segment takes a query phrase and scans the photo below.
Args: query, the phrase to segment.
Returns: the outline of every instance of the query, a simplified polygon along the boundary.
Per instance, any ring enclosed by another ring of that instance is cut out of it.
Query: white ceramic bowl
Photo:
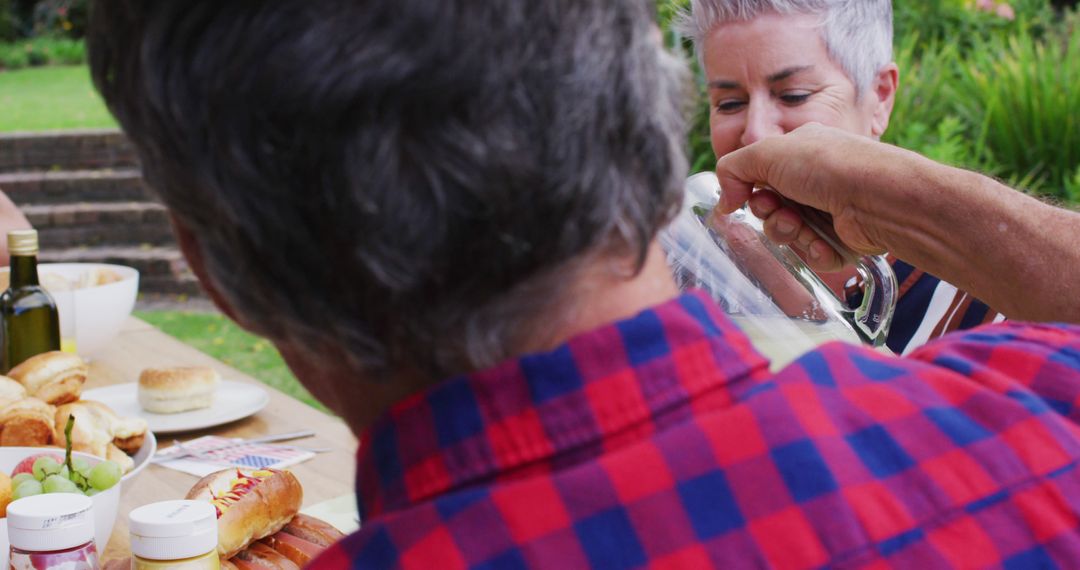
[[[77,352],[84,357],[89,357],[104,347],[115,337],[132,311],[137,297],[139,278],[139,272],[134,268],[118,265],[95,263],[43,263],[38,266],[39,278],[56,301],[63,332],[73,316]],[[107,284],[64,291],[50,289],[47,274],[55,274],[75,283],[92,269],[107,268],[121,275],[121,280]],[[3,275],[0,281],[7,283],[7,268],[1,268]]]
[[[134,466],[132,470],[123,476],[122,481],[128,488],[132,485],[136,477],[142,473],[150,463],[150,459],[156,454],[157,448],[157,442],[154,433],[148,430],[146,434],[142,445],[132,457],[134,462]]]
[[[120,483],[111,488],[92,497],[95,532],[95,539],[99,554],[103,553],[113,529],[117,516],[122,487],[125,483],[126,476]],[[9,475],[18,463],[29,456],[57,451],[44,448],[16,447],[0,447],[0,469]],[[0,568],[8,568],[9,543],[7,529],[7,519],[3,517],[0,521]],[[99,463],[101,459],[90,455],[75,452],[72,454],[81,457],[91,464]]]

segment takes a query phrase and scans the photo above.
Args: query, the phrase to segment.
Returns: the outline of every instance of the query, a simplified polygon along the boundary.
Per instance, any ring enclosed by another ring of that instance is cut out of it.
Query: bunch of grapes
[[[74,421],[74,415],[70,415],[65,430],[67,443],[63,465],[53,456],[41,456],[34,461],[31,473],[20,473],[13,476],[11,481],[13,500],[44,493],[81,493],[90,497],[110,488],[120,481],[123,474],[120,465],[107,459],[92,466],[82,458],[72,458],[71,449],[71,432]]]
[[[19,473],[12,478],[13,499],[17,500],[24,497],[46,493],[82,493],[88,496],[92,496],[113,486],[120,480],[122,473],[120,466],[112,461],[103,461],[92,466],[79,457],[70,460],[70,466],[58,463],[54,457],[44,456],[35,460],[31,473]]]

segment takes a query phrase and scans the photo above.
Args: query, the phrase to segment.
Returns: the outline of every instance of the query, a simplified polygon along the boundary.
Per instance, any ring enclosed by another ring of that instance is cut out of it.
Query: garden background
[[[1017,188],[1074,206],[1080,203],[1080,34],[1074,33],[1080,23],[1075,0],[894,0],[895,59],[900,68],[900,83],[895,110],[885,140],[940,161],[998,176]],[[90,85],[85,63],[84,35],[89,0],[0,0],[0,132],[116,126]],[[220,315],[190,314],[183,311],[154,311],[139,315],[171,334],[267,382],[312,402],[297,384],[269,344],[238,330]],[[658,11],[671,49],[682,52],[694,68],[699,99],[690,106],[692,118],[688,146],[694,171],[709,170],[715,160],[709,147],[707,106],[703,80],[687,41],[670,26],[677,13],[688,6],[689,0],[658,0]]]

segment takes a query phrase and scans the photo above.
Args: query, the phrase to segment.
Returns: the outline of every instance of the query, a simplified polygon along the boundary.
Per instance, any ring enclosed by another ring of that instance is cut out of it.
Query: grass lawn
[[[117,126],[101,99],[93,89],[86,66],[66,66],[62,67],[44,67],[0,72],[0,132],[52,130],[86,128],[109,128]]]
[[[181,341],[277,389],[318,409],[326,411],[300,384],[289,370],[276,350],[268,341],[245,332],[223,316],[218,314],[162,311],[144,311],[135,315]]]

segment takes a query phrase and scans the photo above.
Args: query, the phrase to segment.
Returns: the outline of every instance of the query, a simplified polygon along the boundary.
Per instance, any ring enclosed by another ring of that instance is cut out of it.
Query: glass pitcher
[[[692,175],[687,181],[682,211],[676,219],[660,233],[660,241],[680,288],[700,288],[708,292],[749,337],[757,349],[770,359],[775,371],[816,346],[835,340],[884,348],[897,297],[896,277],[889,263],[881,256],[856,257],[856,267],[863,292],[859,307],[851,307],[837,296],[789,247],[776,244],[764,236],[762,222],[745,207],[728,216],[713,216],[712,211],[718,201],[719,185],[714,173]]]

